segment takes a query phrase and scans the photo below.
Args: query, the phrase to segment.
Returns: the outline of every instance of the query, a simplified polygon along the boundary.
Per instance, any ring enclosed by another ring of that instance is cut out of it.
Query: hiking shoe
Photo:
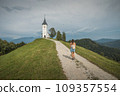
[[[75,60],[75,58],[72,58],[72,60]]]

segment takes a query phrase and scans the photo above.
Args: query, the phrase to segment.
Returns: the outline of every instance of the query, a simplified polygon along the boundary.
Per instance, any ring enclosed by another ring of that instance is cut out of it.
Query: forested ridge
[[[18,43],[16,44],[12,42],[8,42],[5,40],[0,39],[0,56],[8,53],[26,44],[24,42]]]

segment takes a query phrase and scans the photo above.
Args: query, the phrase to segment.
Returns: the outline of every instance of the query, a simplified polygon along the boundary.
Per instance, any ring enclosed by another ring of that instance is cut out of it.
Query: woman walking
[[[74,39],[72,39],[72,41],[70,43],[70,48],[72,59],[73,61],[75,58],[75,53],[74,55],[75,51],[76,43],[75,44]]]

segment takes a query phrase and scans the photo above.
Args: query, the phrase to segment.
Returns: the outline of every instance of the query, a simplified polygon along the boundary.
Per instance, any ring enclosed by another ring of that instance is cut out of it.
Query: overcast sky
[[[48,28],[54,27],[57,31],[63,32],[64,31],[67,35],[67,40],[74,38],[75,39],[87,38],[96,39],[105,38],[120,39],[120,0],[0,0],[0,38],[7,37],[17,39],[15,38],[28,37],[34,37],[40,35],[42,23],[44,18],[44,14],[46,15],[46,19],[48,24]]]

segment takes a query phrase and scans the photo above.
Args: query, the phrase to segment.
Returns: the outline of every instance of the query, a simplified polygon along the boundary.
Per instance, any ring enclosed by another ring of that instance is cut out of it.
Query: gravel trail
[[[60,42],[55,40],[51,40],[54,41],[56,44],[56,49],[58,53],[59,54],[57,54],[61,62],[64,73],[69,80],[117,80],[117,78],[101,69],[94,64],[90,62],[86,59],[79,55],[75,53],[75,60],[72,60],[71,56],[69,55],[71,54],[69,49],[64,45]]]

